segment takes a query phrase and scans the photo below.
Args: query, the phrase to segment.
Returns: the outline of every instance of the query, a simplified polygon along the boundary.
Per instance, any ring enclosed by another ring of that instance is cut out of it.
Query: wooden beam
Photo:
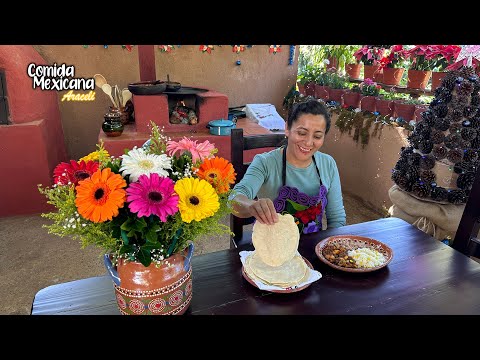
[[[138,45],[139,68],[140,72],[140,81],[156,81],[155,58],[155,49],[154,45]]]

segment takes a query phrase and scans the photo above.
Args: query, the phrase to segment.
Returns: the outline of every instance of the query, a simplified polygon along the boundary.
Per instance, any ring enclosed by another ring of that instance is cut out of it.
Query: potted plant
[[[433,91],[440,86],[442,80],[446,74],[446,68],[454,63],[460,52],[461,47],[456,45],[434,45],[436,56],[436,63],[434,68],[432,72],[432,78],[431,91]]]
[[[332,73],[331,71],[322,71],[318,73],[317,74],[314,87],[315,87],[315,97],[318,98],[325,100],[328,100],[330,96],[330,89],[329,85],[330,81],[330,77]]]
[[[386,55],[380,61],[381,68],[383,71],[383,83],[387,85],[392,85],[396,86],[399,85],[405,70],[405,64],[407,59],[407,55],[402,45],[393,45],[388,51],[387,49]]]
[[[387,91],[383,89],[380,89],[379,94],[376,100],[376,111],[380,113],[382,115],[386,115],[393,116],[394,110],[394,100],[396,100],[397,99],[396,94],[394,91]]]
[[[382,70],[380,66],[380,60],[383,56],[385,49],[382,45],[365,45],[354,53],[355,58],[360,62],[364,63],[364,79],[370,78],[374,81],[381,81],[382,75]]]
[[[343,105],[349,107],[351,106],[355,108],[359,108],[360,106],[360,101],[361,91],[359,85],[354,84],[351,89],[346,91],[345,92],[343,96]]]
[[[411,64],[407,73],[408,78],[407,83],[407,87],[413,89],[419,89],[424,90],[431,76],[432,71],[435,67],[436,63],[436,50],[434,46],[430,45],[418,45],[407,51],[409,59],[410,57]]]
[[[359,87],[361,91],[362,96],[360,100],[361,105],[361,109],[365,111],[376,112],[376,98],[379,94],[381,86],[379,85],[371,79],[367,78],[361,83],[360,83]]]
[[[54,170],[54,185],[50,187],[38,186],[39,190],[57,210],[41,215],[53,221],[45,225],[49,232],[62,237],[68,236],[81,241],[83,246],[92,245],[101,247],[106,253],[104,260],[113,281],[118,306],[121,314],[181,314],[186,311],[192,298],[192,270],[190,261],[193,253],[193,242],[203,235],[230,233],[230,227],[221,223],[221,219],[231,212],[231,203],[228,199],[236,174],[231,163],[214,155],[217,151],[213,145],[207,141],[200,143],[185,137],[177,142],[171,140],[151,121],[151,138],[140,148],[135,147],[119,157],[111,157],[100,143],[96,152],[91,153],[81,159],[59,164]]]
[[[329,93],[330,95],[329,99],[338,102],[340,105],[342,102],[342,97],[349,84],[349,80],[345,77],[332,72],[330,75],[329,80],[329,84],[330,89]]]

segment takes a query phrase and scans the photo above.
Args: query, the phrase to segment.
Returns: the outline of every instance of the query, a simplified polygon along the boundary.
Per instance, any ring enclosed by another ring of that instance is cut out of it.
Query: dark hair
[[[294,122],[296,122],[301,115],[303,114],[324,115],[326,122],[326,134],[329,131],[331,123],[331,117],[329,111],[323,103],[317,100],[309,100],[311,101],[302,102],[294,104],[292,110],[289,115],[287,122],[287,128],[290,129]]]

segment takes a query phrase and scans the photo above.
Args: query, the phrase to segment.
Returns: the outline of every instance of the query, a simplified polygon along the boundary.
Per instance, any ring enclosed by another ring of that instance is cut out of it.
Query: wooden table
[[[193,257],[193,298],[187,314],[327,314],[480,314],[480,264],[459,252],[427,235],[408,223],[398,218],[386,218],[302,236],[298,251],[311,262],[314,267],[322,273],[323,277],[302,291],[288,294],[279,294],[262,291],[249,284],[241,275],[241,264],[238,251],[252,248],[225,250]],[[54,285],[41,290],[35,296],[31,314],[118,314],[112,282],[107,275]],[[315,245],[325,237],[339,234],[353,234],[371,237],[388,244],[393,249],[393,259],[387,267],[371,273],[350,273],[336,270],[320,262],[314,252]]]

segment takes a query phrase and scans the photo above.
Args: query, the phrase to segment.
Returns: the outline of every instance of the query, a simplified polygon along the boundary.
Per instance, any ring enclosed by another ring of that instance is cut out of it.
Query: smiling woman
[[[299,230],[304,233],[316,232],[322,229],[322,215],[326,213],[327,227],[339,227],[345,225],[346,219],[341,190],[340,178],[335,160],[329,155],[319,151],[323,144],[330,127],[330,113],[323,103],[316,100],[312,100],[295,104],[289,116],[285,133],[288,139],[287,145],[263,154],[256,155],[241,181],[234,188],[232,197],[235,201],[236,216],[245,218],[253,216],[261,223],[271,225],[278,221],[278,214],[284,214],[288,213],[294,216]]]

